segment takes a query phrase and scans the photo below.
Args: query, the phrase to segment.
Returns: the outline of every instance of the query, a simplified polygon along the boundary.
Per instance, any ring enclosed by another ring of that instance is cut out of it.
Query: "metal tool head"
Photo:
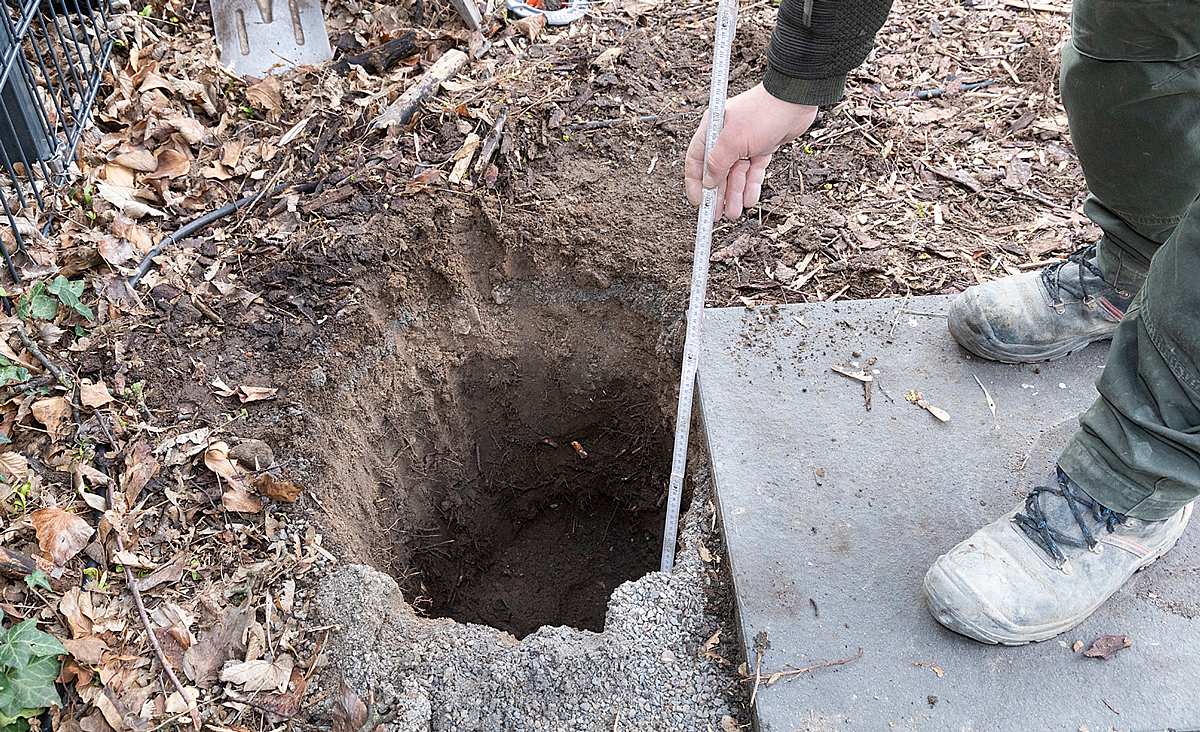
[[[212,7],[215,34],[220,50],[221,62],[237,74],[258,76],[300,65],[318,65],[332,58],[332,52],[319,0],[213,0]]]

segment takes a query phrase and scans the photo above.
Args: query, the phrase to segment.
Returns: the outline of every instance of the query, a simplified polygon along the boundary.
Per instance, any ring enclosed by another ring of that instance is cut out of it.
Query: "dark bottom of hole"
[[[617,585],[658,568],[662,514],[656,511],[630,511],[610,497],[598,496],[590,500],[553,502],[530,518],[497,527],[506,540],[495,544],[490,553],[475,558],[481,571],[470,583],[436,592],[430,614],[469,623],[484,624],[523,637],[545,625],[562,625],[599,632],[603,629],[608,598]]]

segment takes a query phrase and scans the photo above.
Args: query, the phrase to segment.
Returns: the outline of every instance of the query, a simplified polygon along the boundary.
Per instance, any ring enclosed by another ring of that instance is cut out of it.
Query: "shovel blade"
[[[237,74],[259,76],[301,65],[318,65],[332,58],[332,52],[319,0],[212,0],[214,27],[222,64]]]

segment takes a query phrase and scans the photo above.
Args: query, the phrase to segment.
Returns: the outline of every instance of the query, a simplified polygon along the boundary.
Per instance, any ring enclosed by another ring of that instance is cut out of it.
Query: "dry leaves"
[[[69,402],[63,397],[48,397],[34,402],[31,406],[31,413],[35,419],[43,425],[52,438],[57,439],[65,437],[72,431],[71,407]]]
[[[1101,635],[1093,641],[1091,645],[1084,651],[1083,655],[1090,658],[1109,659],[1118,652],[1132,646],[1132,639],[1126,635]]]
[[[57,507],[49,507],[35,511],[30,515],[41,551],[57,565],[62,566],[82,550],[87,544],[94,531],[87,521],[76,515]]]
[[[97,408],[113,402],[114,398],[109,391],[105,382],[102,380],[94,384],[86,381],[81,382],[79,388],[79,399],[81,404],[86,407],[93,408]]]
[[[245,473],[228,457],[229,447],[225,442],[217,442],[209,445],[204,454],[204,464],[225,482],[222,494],[222,505],[226,510],[243,513],[259,513],[262,509],[261,501],[251,492]]]
[[[234,684],[249,692],[258,691],[273,691],[281,693],[287,690],[294,666],[294,661],[290,655],[283,654],[274,661],[263,659],[227,663],[222,667],[219,678],[222,682]]]
[[[288,503],[293,503],[303,494],[303,488],[292,481],[278,478],[268,473],[263,473],[252,478],[251,484],[258,493],[272,500]]]

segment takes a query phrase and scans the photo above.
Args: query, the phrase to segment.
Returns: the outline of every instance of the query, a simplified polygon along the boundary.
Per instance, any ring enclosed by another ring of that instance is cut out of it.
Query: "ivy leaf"
[[[9,677],[14,693],[14,701],[24,709],[39,709],[51,706],[61,706],[61,701],[54,683],[60,672],[60,663],[58,657],[39,657],[29,664],[10,673]]]
[[[29,319],[54,320],[59,306],[55,299],[46,294],[46,286],[44,282],[38,282],[21,298],[18,304],[18,313],[21,318]]]
[[[65,654],[66,650],[60,642],[52,636],[37,629],[35,620],[31,618],[11,627],[0,641],[0,664],[9,668],[18,670],[29,665],[35,657],[48,657],[53,658],[61,654]]]
[[[84,280],[72,281],[59,274],[46,288],[47,292],[57,297],[59,301],[78,312],[90,321],[95,319],[92,310],[81,302],[80,298],[84,289]]]
[[[0,355],[0,386],[7,386],[13,384],[21,383],[28,380],[30,376],[28,369],[15,363]]]
[[[24,578],[26,585],[31,589],[43,588],[48,591],[52,591],[52,588],[48,580],[48,576],[41,570],[36,570]]]

